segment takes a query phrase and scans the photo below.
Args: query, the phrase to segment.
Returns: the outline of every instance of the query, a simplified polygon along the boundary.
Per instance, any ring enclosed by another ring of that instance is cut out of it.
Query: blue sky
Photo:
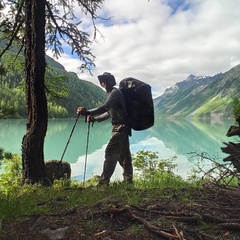
[[[165,4],[169,6],[172,9],[171,14],[172,15],[173,15],[178,11],[187,11],[191,6],[190,2],[189,1],[181,0],[167,0]]]
[[[96,57],[95,63],[96,67],[93,72],[93,77],[86,73],[78,76],[81,78],[92,82],[98,85],[97,75],[107,71],[115,75],[117,82],[126,77],[131,76],[147,82],[154,88],[153,96],[159,96],[168,88],[178,82],[186,79],[190,74],[211,76],[220,72],[225,72],[240,63],[240,9],[238,0],[126,0],[105,0],[98,14],[104,17],[108,16],[112,18],[107,22],[98,22],[97,26],[102,35],[98,34],[95,42],[91,46],[92,52]],[[79,73],[78,67],[82,64],[80,61],[70,54],[68,50],[57,61],[64,65],[66,71],[72,71]],[[83,22],[82,28],[92,31],[89,19],[79,11],[75,13]],[[51,52],[46,53],[51,56]]]

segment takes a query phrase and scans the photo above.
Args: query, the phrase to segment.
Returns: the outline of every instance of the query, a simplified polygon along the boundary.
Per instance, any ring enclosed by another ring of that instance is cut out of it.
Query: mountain
[[[76,73],[66,71],[62,65],[53,59],[47,56],[46,59],[46,71],[45,78],[46,90],[48,101],[48,110],[50,118],[65,117],[76,117],[76,110],[78,106],[82,106],[88,109],[93,108],[104,102],[106,98],[106,93],[98,86],[90,82],[80,79],[79,78]],[[15,50],[9,50],[0,60],[0,109],[9,109],[13,107],[18,111],[13,117],[26,117],[26,109],[24,85],[24,72],[23,65],[24,59],[21,53],[15,61],[16,54]],[[0,50],[2,45],[0,43]],[[1,70],[3,74],[1,76]],[[1,116],[1,110],[0,112],[0,118]]]
[[[240,87],[239,83],[240,77],[240,65],[238,65],[224,73],[219,73],[213,76],[197,76],[191,75],[185,80],[177,83],[173,86],[165,90],[164,94],[154,99],[154,105],[156,117],[163,118],[210,118],[215,117],[230,118],[232,115],[232,102],[235,97],[239,97],[240,93]]]
[[[106,99],[106,93],[102,89],[102,88],[90,82],[79,78],[77,74],[73,72],[67,72],[64,67],[53,59],[47,56],[46,61],[49,66],[50,64],[52,71],[54,68],[54,76],[63,76],[64,80],[60,85],[67,90],[68,94],[67,96],[56,101],[59,105],[67,109],[69,116],[76,116],[76,108],[81,105],[87,109],[93,108],[103,103]]]
[[[240,92],[240,64],[224,73],[219,73],[213,76],[198,76],[190,75],[187,79],[177,83],[173,86],[165,90],[164,94],[154,99],[155,118],[206,118],[219,117],[228,118],[232,117],[232,103],[235,97],[239,98]],[[45,80],[48,99],[49,117],[76,117],[76,109],[79,105],[88,108],[93,108],[102,103],[106,98],[106,94],[101,88],[90,82],[80,79],[75,72],[67,72],[62,65],[50,57],[46,57],[46,78]],[[17,117],[26,117],[26,111],[24,91],[24,83],[23,56],[19,55],[18,60],[9,65],[16,56],[16,49],[14,49],[5,54],[4,58],[0,59],[0,73],[4,72],[2,66],[8,64],[6,68],[8,70],[4,75],[0,75],[0,110],[12,107],[18,110]],[[4,44],[0,42],[0,51]]]

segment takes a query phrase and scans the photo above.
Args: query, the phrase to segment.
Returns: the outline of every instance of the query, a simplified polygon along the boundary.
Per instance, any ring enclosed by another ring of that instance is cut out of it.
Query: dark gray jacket
[[[89,115],[94,116],[99,115],[95,118],[100,122],[107,119],[111,117],[112,118],[112,122],[118,122],[122,123],[127,121],[126,107],[124,97],[122,93],[119,89],[115,88],[114,87],[112,91],[108,93],[107,99],[103,104],[96,108],[92,109],[87,112]]]

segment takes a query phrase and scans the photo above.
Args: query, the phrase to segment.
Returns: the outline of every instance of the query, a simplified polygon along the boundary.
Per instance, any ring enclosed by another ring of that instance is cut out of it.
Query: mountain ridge
[[[196,76],[192,74],[185,80],[179,82],[167,89],[165,91],[162,95],[154,99],[154,105],[156,116],[159,118],[210,118],[214,115],[223,118],[229,118],[232,114],[232,103],[234,98],[240,96],[240,87],[238,83],[240,78],[240,64],[223,73],[218,73],[213,76]]]
[[[191,74],[184,80],[178,82],[169,88],[160,96],[154,99],[155,118],[210,118],[212,117],[229,118],[232,116],[232,103],[235,97],[238,98],[240,94],[240,64],[223,73],[218,73],[212,76],[196,76]],[[106,98],[106,94],[101,88],[94,84],[85,80],[79,78],[76,73],[66,71],[63,65],[46,55],[46,64],[47,62],[46,72],[48,80],[45,81],[48,89],[52,90],[53,93],[63,92],[62,97],[67,91],[67,96],[54,100],[48,100],[50,109],[49,113],[50,117],[74,117],[77,105],[81,105],[87,108],[92,108],[102,103]],[[1,107],[12,106],[17,106],[19,109],[18,113],[21,118],[26,116],[24,91],[20,92],[19,87],[23,86],[24,72],[22,68],[17,67],[17,65],[22,65],[23,59],[22,55],[18,63],[11,69],[7,67],[8,72],[6,76],[1,76],[0,81],[1,91],[0,89]],[[3,65],[8,61],[1,59],[0,64]],[[15,51],[8,51],[8,58]],[[4,46],[0,41],[0,48]]]

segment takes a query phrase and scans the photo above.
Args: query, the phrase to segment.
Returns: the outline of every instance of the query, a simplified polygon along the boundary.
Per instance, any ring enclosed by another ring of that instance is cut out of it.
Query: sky
[[[80,74],[79,66],[81,66],[81,62],[76,57],[69,54],[70,50],[66,47],[65,52],[57,61],[63,65],[67,71],[72,71],[78,73],[80,78],[98,84],[97,76],[105,72],[110,72],[116,77],[117,84],[123,79],[127,77],[133,77],[148,83],[152,86],[153,98],[162,95],[166,89],[181,81],[185,80],[190,74],[198,76],[212,76],[221,72],[223,73],[240,63],[240,15],[239,0],[127,0],[105,0],[96,14],[103,17],[112,17],[107,21],[98,21],[97,27],[101,34],[97,34],[96,40],[91,46],[91,51],[96,58],[95,63],[96,67],[92,70],[92,76],[87,73]],[[89,19],[79,13],[87,30],[93,31],[89,27]],[[52,53],[48,50],[47,54],[52,57]]]

